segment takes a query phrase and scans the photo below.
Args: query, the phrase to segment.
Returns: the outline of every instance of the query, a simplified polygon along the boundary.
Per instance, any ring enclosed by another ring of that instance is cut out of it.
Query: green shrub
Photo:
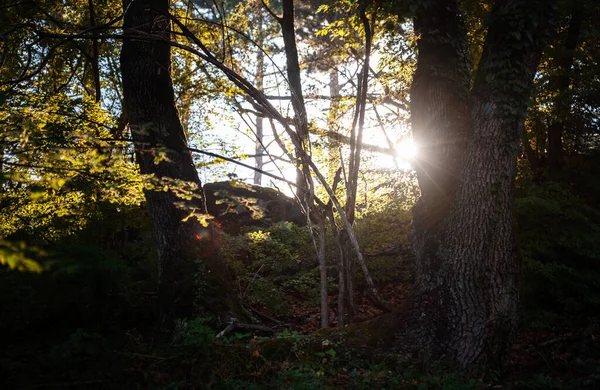
[[[536,327],[547,327],[553,325],[561,325],[576,314],[587,314],[599,313],[600,307],[600,213],[585,203],[583,199],[574,194],[572,190],[554,183],[547,183],[543,186],[532,185],[520,190],[515,209],[518,223],[519,241],[524,264],[524,293],[525,313],[528,323]]]
[[[315,251],[308,229],[288,222],[275,224],[267,229],[261,230],[254,228],[248,228],[241,235],[235,236],[226,235],[220,253],[237,275],[239,294],[242,299],[254,305],[264,306],[270,311],[284,315],[288,313],[290,301],[297,295],[312,297],[317,294],[318,274],[315,270],[317,265]]]
[[[216,332],[211,326],[212,317],[199,317],[188,321],[181,319],[176,322],[174,339],[175,343],[184,346],[200,348],[208,348],[210,344],[216,340]]]

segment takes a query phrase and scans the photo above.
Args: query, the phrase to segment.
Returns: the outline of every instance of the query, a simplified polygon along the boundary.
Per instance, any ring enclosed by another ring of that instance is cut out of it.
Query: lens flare
[[[396,147],[396,154],[399,158],[410,161],[416,157],[418,152],[418,148],[415,142],[411,139],[407,139],[399,143]]]

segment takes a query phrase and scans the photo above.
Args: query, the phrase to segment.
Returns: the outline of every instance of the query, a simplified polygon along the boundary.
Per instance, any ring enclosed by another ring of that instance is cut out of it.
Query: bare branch
[[[299,187],[295,183],[266,171],[257,168],[228,157],[194,148],[187,147],[187,150],[197,153],[221,159],[255,171],[257,171],[265,175],[270,177],[284,182],[295,187]]]
[[[262,4],[265,9],[277,22],[281,23],[282,17],[279,17],[268,5],[265,0],[261,0]]]

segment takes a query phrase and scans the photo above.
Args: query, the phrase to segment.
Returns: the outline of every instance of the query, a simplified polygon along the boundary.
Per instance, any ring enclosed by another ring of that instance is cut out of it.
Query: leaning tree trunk
[[[262,170],[264,165],[263,156],[266,152],[263,141],[264,139],[264,133],[263,128],[264,120],[263,116],[259,114],[256,118],[255,163],[255,167],[257,168],[254,173],[254,179],[253,181],[255,185],[262,185]],[[257,69],[255,81],[256,81],[256,88],[260,91],[264,91],[264,72],[265,68],[264,64],[265,54],[262,49],[265,41],[265,37],[266,33],[263,30],[263,23],[264,19],[263,14],[263,9],[259,8],[258,28],[257,51]]]
[[[391,344],[401,356],[421,358],[426,361],[445,360],[464,368],[494,362],[504,357],[517,327],[518,315],[520,266],[516,248],[512,210],[514,180],[522,125],[534,74],[538,64],[545,30],[553,8],[542,0],[498,0],[489,18],[490,22],[481,60],[478,65],[473,88],[469,90],[471,80],[466,35],[456,0],[421,1],[414,20],[415,31],[419,35],[417,65],[411,92],[411,109],[414,137],[420,148],[420,157],[416,168],[422,195],[414,209],[411,242],[416,258],[416,281],[409,300],[400,311],[375,320],[371,328],[389,329],[378,333],[378,344],[384,350]]]
[[[194,197],[190,200],[181,199],[171,190],[146,191],[147,208],[152,223],[154,240],[158,251],[158,302],[161,319],[164,325],[170,326],[174,319],[189,317],[195,314],[222,314],[231,312],[229,275],[225,265],[215,254],[214,237],[194,218],[182,221],[191,212],[204,213],[204,203],[200,182],[176,108],[172,83],[170,50],[171,24],[167,16],[169,11],[169,0],[124,0],[123,7],[125,11],[124,22],[125,37],[121,53],[121,69],[123,82],[124,104],[136,150],[136,156],[142,175],[154,175],[156,179],[170,181],[176,180],[191,183]],[[167,160],[157,162],[160,152],[166,153]]]

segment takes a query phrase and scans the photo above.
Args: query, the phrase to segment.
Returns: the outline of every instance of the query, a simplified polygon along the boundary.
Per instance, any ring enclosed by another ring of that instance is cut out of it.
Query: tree
[[[136,149],[136,157],[142,175],[150,175],[169,184],[188,183],[188,191],[183,198],[172,188],[146,191],[147,207],[153,227],[153,233],[158,253],[158,298],[162,321],[169,326],[174,319],[189,317],[195,314],[215,314],[221,316],[220,320],[227,321],[234,310],[228,271],[225,264],[214,252],[214,230],[205,228],[198,219],[190,214],[205,214],[205,208],[201,185],[175,105],[171,73],[171,23],[169,17],[169,0],[125,0],[123,4],[125,37],[121,53],[121,65],[124,99],[124,108]]]
[[[414,19],[415,32],[419,35],[417,63],[411,90],[411,107],[413,134],[421,149],[416,168],[422,194],[414,208],[411,242],[416,258],[416,281],[409,301],[401,311],[376,320],[374,325],[388,329],[387,340],[395,345],[396,351],[428,360],[446,359],[464,367],[494,362],[504,356],[517,329],[519,300],[519,264],[512,213],[513,191],[520,132],[546,33],[554,8],[552,4],[535,0],[498,0],[491,11],[481,58],[476,67],[471,70],[467,36],[457,1],[452,0],[418,1]]]

